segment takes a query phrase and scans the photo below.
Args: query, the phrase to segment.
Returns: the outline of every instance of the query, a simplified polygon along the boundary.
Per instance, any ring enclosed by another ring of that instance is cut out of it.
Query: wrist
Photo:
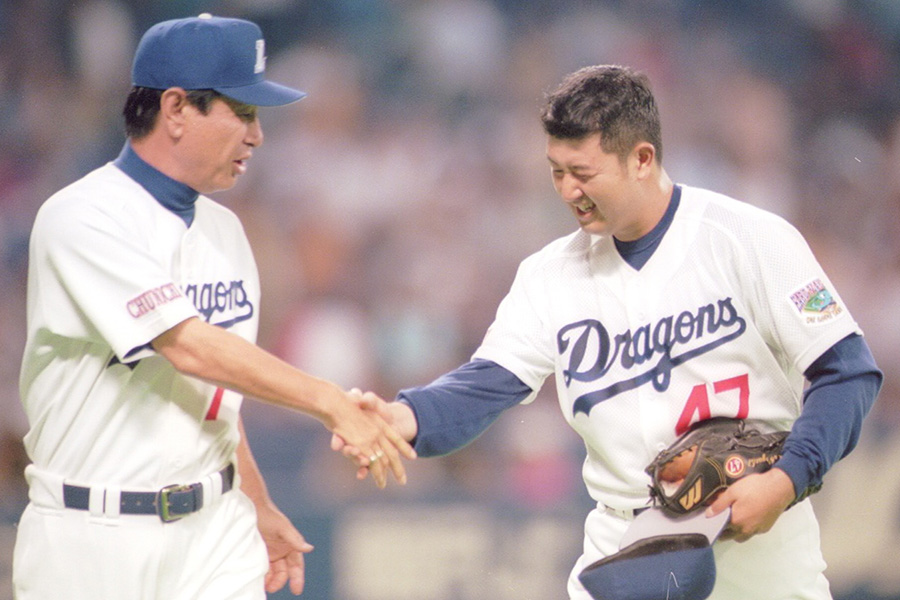
[[[347,409],[349,401],[344,391],[334,383],[314,377],[305,393],[309,393],[309,414],[321,422],[332,433],[341,421],[341,416]]]
[[[418,424],[416,415],[412,406],[403,400],[398,400],[389,404],[390,409],[393,414],[393,425],[398,434],[406,441],[412,443],[418,435]]]
[[[778,467],[774,467],[769,470],[770,477],[775,485],[773,486],[780,495],[783,504],[787,506],[794,502],[797,498],[797,494],[795,488],[795,484],[787,472]]]

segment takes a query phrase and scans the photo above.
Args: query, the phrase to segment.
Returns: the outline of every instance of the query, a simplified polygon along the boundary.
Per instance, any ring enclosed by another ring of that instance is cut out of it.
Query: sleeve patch
[[[791,294],[790,300],[807,325],[821,324],[832,320],[843,313],[844,309],[838,304],[837,300],[820,279],[817,278]]]

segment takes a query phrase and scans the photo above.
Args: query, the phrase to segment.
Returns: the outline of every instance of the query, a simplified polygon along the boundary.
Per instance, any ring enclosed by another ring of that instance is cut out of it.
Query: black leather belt
[[[167,486],[155,492],[144,492],[122,491],[120,495],[120,514],[158,515],[163,522],[175,521],[199,510],[203,507],[203,483]],[[89,510],[90,488],[68,484],[64,484],[63,489],[64,504],[66,508]],[[230,464],[217,473],[221,476],[223,494],[233,489],[234,465]]]

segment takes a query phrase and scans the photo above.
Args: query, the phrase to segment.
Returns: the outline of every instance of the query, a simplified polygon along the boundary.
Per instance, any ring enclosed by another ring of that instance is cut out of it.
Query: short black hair
[[[655,147],[657,160],[661,162],[662,154],[661,124],[657,105],[647,75],[616,64],[584,67],[567,76],[556,90],[549,94],[541,114],[542,125],[548,135],[561,139],[580,139],[599,132],[601,145],[607,152],[615,153],[622,159],[640,142],[647,141]]]
[[[153,128],[160,109],[161,96],[165,90],[138,86],[133,86],[127,97],[122,113],[125,120],[125,131],[127,136],[133,139],[139,139],[149,134]],[[227,98],[213,89],[187,90],[187,100],[203,114],[208,114],[212,102],[217,98]]]

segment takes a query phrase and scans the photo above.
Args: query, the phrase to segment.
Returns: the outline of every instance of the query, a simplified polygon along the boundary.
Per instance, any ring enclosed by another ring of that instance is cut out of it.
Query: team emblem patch
[[[843,313],[843,309],[837,302],[835,298],[820,279],[816,279],[790,295],[790,300],[807,324],[819,324],[829,321]]]

